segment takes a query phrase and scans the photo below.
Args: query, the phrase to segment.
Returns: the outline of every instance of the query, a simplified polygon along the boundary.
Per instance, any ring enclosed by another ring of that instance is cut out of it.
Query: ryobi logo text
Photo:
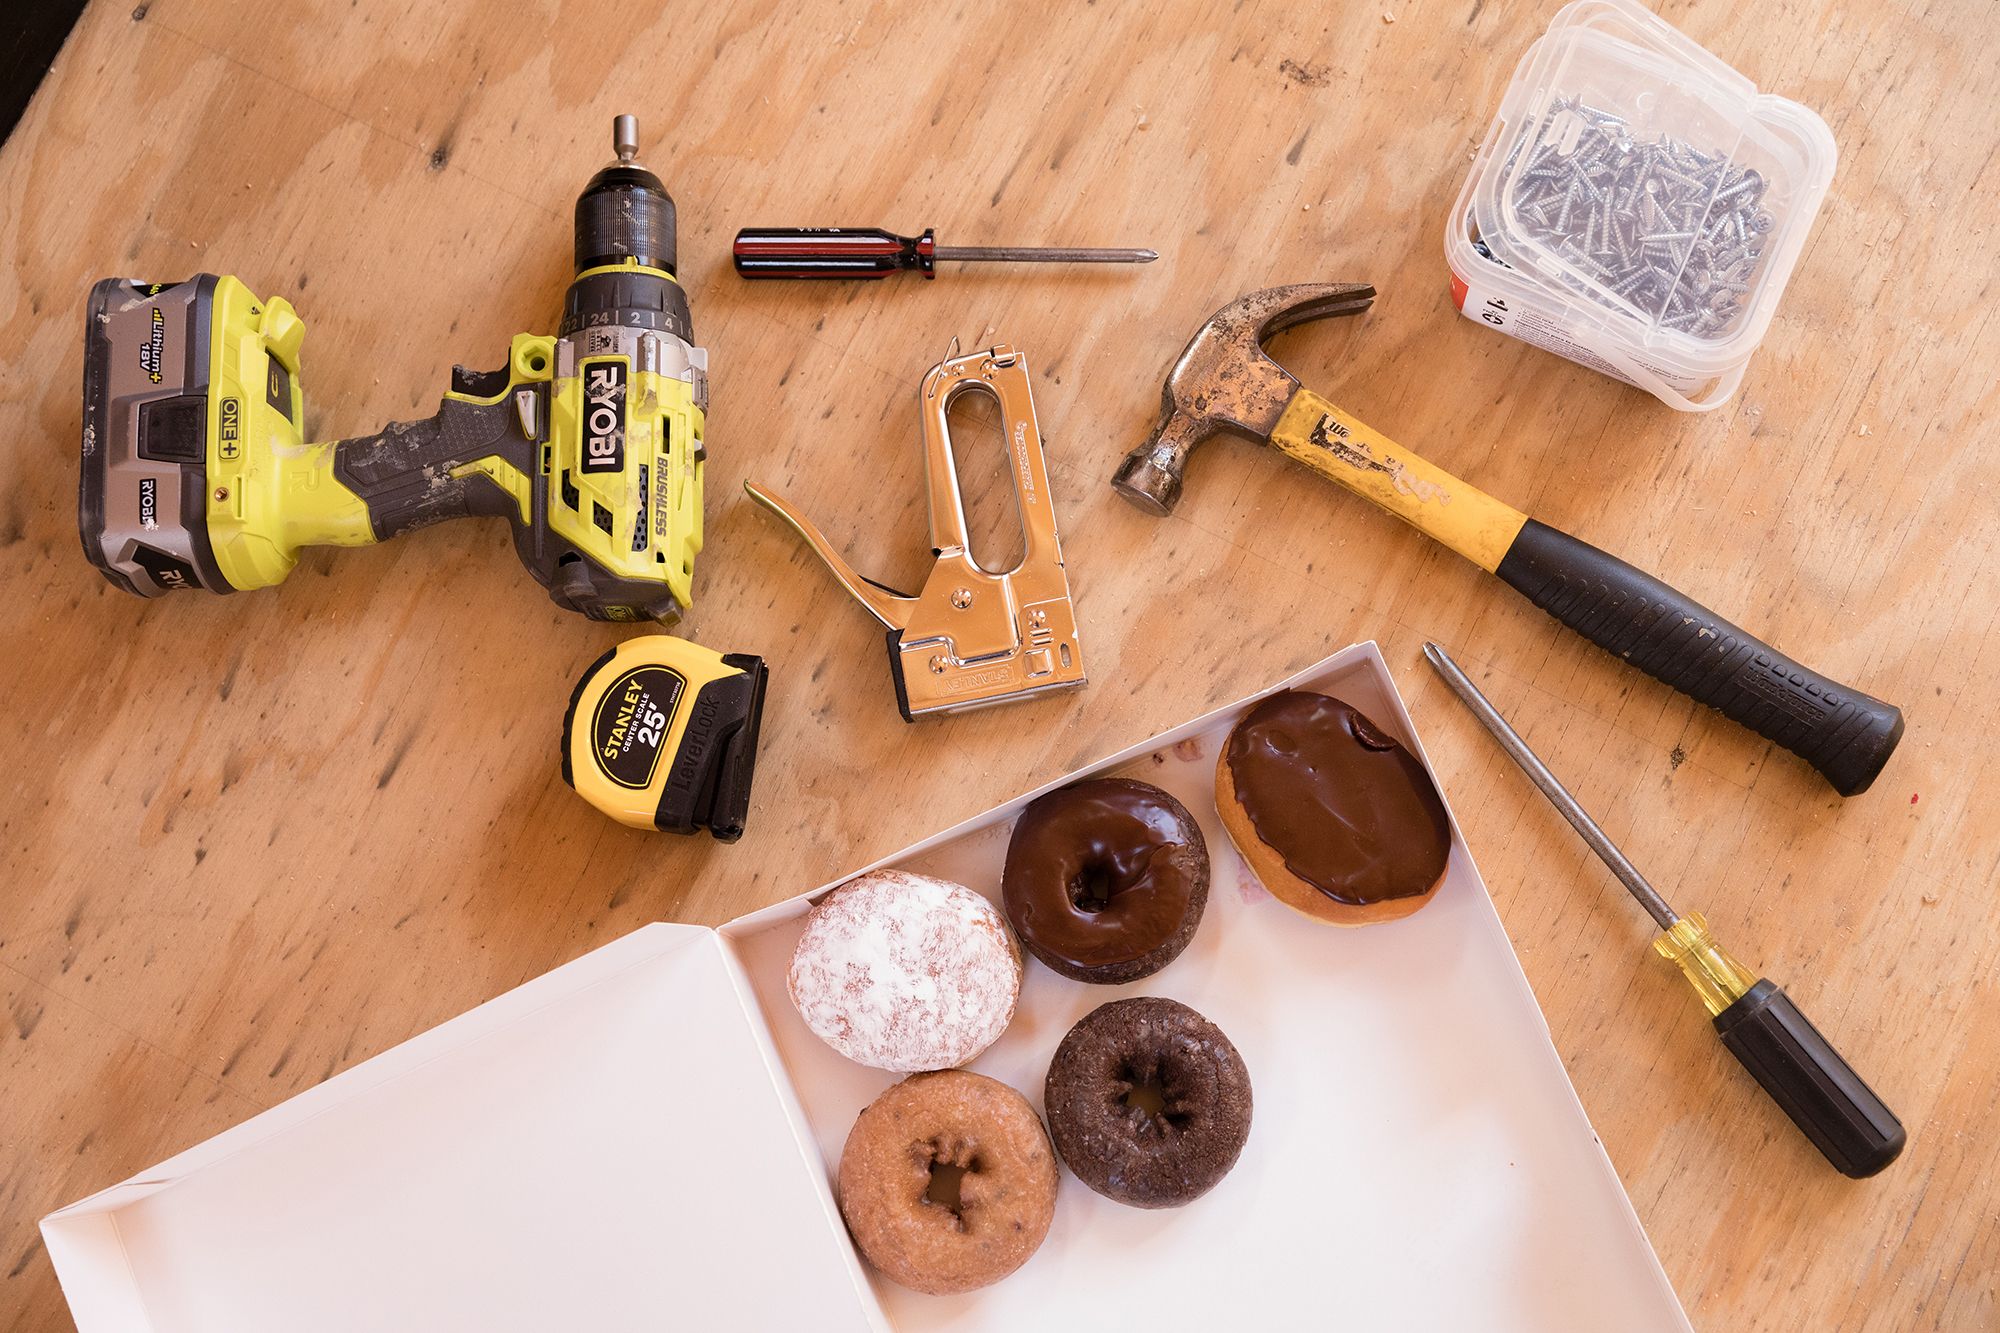
[[[584,445],[581,469],[585,472],[621,472],[624,466],[625,442],[626,363],[621,360],[588,363],[585,368]]]

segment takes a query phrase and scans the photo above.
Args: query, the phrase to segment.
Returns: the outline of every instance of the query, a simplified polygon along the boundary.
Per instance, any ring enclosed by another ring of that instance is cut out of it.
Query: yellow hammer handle
[[[1270,438],[1284,453],[1420,530],[1490,572],[1495,571],[1527,520],[1524,514],[1465,483],[1391,441],[1312,392],[1301,388],[1291,399]]]

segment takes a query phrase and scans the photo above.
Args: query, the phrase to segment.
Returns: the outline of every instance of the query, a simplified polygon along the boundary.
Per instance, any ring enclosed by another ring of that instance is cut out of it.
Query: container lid
[[[1798,103],[1757,92],[1752,82],[1632,0],[1577,0],[1558,13],[1547,33],[1530,48],[1505,95],[1471,199],[1475,227],[1495,260],[1528,274],[1568,313],[1656,356],[1699,367],[1741,361],[1762,338],[1830,181],[1838,150],[1822,119]]]

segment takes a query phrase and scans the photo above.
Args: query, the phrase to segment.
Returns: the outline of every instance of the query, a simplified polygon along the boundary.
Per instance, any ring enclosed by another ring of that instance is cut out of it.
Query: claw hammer
[[[1375,289],[1365,284],[1300,284],[1255,291],[1220,309],[1197,331],[1164,382],[1162,416],[1148,439],[1125,458],[1112,483],[1125,498],[1148,513],[1164,517],[1177,504],[1191,450],[1222,429],[1263,442],[1382,508],[1497,576],[1565,625],[1648,674],[1802,757],[1846,797],[1868,789],[1902,737],[1904,721],[1898,708],[1813,672],[1649,574],[1493,498],[1401,447],[1311,391],[1263,352],[1264,339],[1303,322],[1358,313],[1372,304]]]

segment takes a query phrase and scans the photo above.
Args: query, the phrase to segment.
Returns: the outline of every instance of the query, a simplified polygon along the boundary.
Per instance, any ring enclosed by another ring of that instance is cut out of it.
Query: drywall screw
[[[1755,189],[1762,183],[1755,171],[1747,172],[1734,183],[1718,191],[1715,196],[1716,203]]]

